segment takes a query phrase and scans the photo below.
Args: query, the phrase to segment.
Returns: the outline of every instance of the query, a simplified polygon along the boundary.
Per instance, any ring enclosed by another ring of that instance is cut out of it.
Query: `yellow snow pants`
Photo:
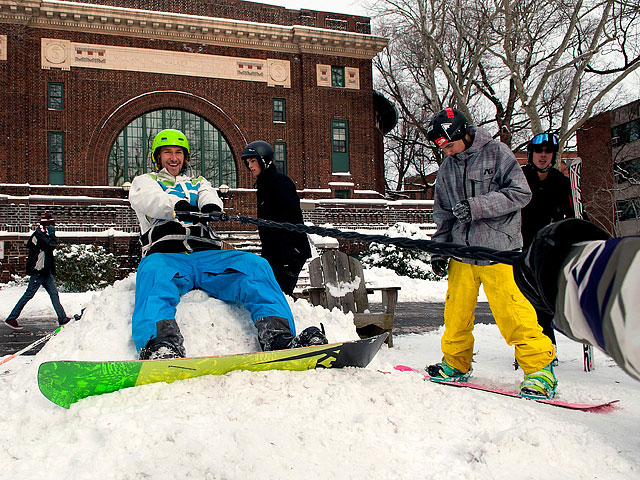
[[[515,282],[512,267],[504,264],[486,265],[472,265],[451,259],[448,269],[448,288],[444,310],[445,332],[441,340],[441,346],[444,358],[449,365],[463,372],[470,370],[473,353],[474,341],[473,334],[476,304],[480,285],[482,284],[496,323],[507,344],[515,346],[515,358],[526,375],[546,367],[553,359],[555,354],[551,340],[543,334],[533,307],[520,291]]]

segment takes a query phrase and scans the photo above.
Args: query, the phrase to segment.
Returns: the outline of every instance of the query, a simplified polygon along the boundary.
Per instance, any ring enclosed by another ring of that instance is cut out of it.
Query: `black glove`
[[[574,244],[585,241],[596,240],[605,240],[610,238],[608,233],[593,224],[580,219],[567,219],[549,225],[543,228],[537,233],[528,249],[519,257],[514,265],[514,275],[516,283],[521,291],[537,310],[553,314],[555,309],[555,303],[558,291],[558,280],[564,263]]]
[[[180,200],[174,205],[174,209],[175,215],[180,221],[187,222],[199,222],[201,217],[191,215],[190,212],[200,213],[197,206],[192,205],[185,200]]]
[[[455,205],[452,212],[454,216],[455,216],[463,223],[468,223],[472,221],[471,209],[468,200],[463,200]]]
[[[448,273],[447,268],[448,261],[445,259],[432,259],[431,262],[431,266],[433,271],[435,275],[441,278],[445,277]]]
[[[221,212],[222,210],[220,206],[216,204],[211,203],[203,205],[200,211],[203,213],[208,214],[216,211]]]

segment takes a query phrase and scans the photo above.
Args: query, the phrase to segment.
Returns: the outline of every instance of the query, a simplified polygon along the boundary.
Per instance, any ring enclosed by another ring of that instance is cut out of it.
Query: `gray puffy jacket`
[[[499,250],[514,250],[522,248],[521,221],[520,211],[530,200],[532,195],[524,174],[514,155],[506,145],[492,138],[488,131],[480,127],[469,127],[474,140],[470,147],[458,155],[446,157],[439,169],[436,181],[434,200],[434,220],[437,225],[437,232],[431,237],[434,241],[487,247]],[[453,215],[452,210],[457,203],[467,199],[471,208],[472,222],[464,224]],[[466,263],[485,265],[492,262],[459,259]],[[433,259],[444,257],[434,255]]]

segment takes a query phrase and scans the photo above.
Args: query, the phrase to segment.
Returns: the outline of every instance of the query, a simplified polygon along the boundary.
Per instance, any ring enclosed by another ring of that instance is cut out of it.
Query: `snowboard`
[[[216,356],[148,360],[114,361],[52,361],[41,363],[38,372],[38,385],[41,392],[45,397],[54,403],[65,408],[86,397],[113,392],[126,388],[158,382],[170,382],[206,375],[222,375],[235,370],[260,371],[275,370],[289,370],[298,371],[321,368],[366,367],[377,353],[388,334],[384,333],[378,336],[360,340],[283,350]]]
[[[616,400],[598,403],[581,403],[564,401],[556,398],[550,399],[545,399],[525,398],[528,400],[532,400],[536,402],[563,408],[574,410],[597,412],[607,412],[614,409],[614,405],[620,401]],[[469,388],[495,394],[524,399],[518,391],[509,390],[495,387],[490,387],[474,383],[466,382],[441,382],[433,381],[433,383],[448,385],[461,388]],[[398,371],[411,372],[415,372],[421,374],[426,381],[432,379],[425,371],[402,365],[398,365],[393,368]]]

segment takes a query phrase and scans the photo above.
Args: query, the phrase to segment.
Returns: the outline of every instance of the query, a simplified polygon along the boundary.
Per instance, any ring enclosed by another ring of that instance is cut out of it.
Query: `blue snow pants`
[[[146,345],[150,338],[156,337],[156,322],[175,318],[176,309],[182,295],[194,289],[200,289],[213,297],[226,302],[241,304],[250,312],[252,321],[263,317],[274,316],[284,318],[288,320],[292,335],[296,335],[294,319],[290,308],[275,278],[268,262],[259,256],[252,253],[233,250],[208,250],[189,253],[154,253],[142,259],[137,270],[134,312],[132,318],[132,334],[137,351]]]

